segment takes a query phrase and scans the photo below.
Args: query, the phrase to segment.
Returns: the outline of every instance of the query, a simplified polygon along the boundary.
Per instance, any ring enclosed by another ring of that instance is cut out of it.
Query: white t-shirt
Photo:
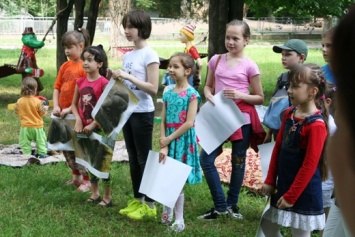
[[[329,171],[328,175],[328,179],[323,182],[322,183],[322,190],[332,190],[334,188],[334,184],[332,175],[330,171]],[[336,125],[334,121],[334,118],[329,113],[328,125],[329,131],[329,135],[332,136],[336,130]]]
[[[124,54],[123,63],[123,70],[128,73],[132,75],[138,79],[144,81],[148,81],[147,74],[147,66],[152,63],[160,63],[158,55],[153,49],[148,46],[144,46],[146,47],[140,49],[131,51]],[[123,82],[140,100],[137,107],[134,112],[151,112],[155,110],[154,104],[151,96],[147,93],[137,88],[136,85],[127,80],[123,80]]]

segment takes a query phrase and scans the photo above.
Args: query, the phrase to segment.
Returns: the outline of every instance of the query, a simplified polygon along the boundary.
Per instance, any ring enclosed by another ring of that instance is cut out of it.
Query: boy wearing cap
[[[273,97],[277,91],[285,87],[286,91],[287,91],[289,84],[287,79],[289,71],[294,67],[299,64],[303,64],[307,57],[308,53],[308,48],[305,42],[301,40],[297,39],[290,39],[280,46],[273,46],[273,51],[276,53],[281,53],[281,58],[282,66],[288,71],[283,73],[278,77],[276,85],[273,93]],[[265,138],[264,143],[271,142],[271,136],[273,135],[274,141],[276,138],[279,130],[269,129]]]

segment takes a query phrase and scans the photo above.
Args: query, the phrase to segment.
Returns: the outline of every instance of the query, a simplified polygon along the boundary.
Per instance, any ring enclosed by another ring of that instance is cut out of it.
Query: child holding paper
[[[125,124],[122,129],[129,158],[130,171],[134,198],[129,201],[127,207],[120,209],[119,213],[126,216],[131,219],[138,220],[145,218],[156,218],[156,210],[155,201],[151,198],[139,192],[142,178],[145,168],[149,151],[152,149],[152,142],[154,119],[154,112],[155,108],[152,97],[156,95],[158,91],[159,75],[159,58],[157,53],[148,45],[147,40],[150,36],[152,28],[151,18],[147,12],[140,10],[134,10],[127,13],[123,18],[122,23],[127,40],[134,43],[134,49],[124,55],[122,66],[123,68],[113,72],[113,78],[122,78],[122,83],[128,87],[140,100],[138,105]]]
[[[202,183],[202,175],[200,167],[194,122],[201,99],[199,94],[193,87],[189,85],[188,79],[193,73],[196,67],[194,60],[189,54],[183,53],[175,53],[170,59],[168,70],[170,77],[175,80],[176,86],[167,91],[163,96],[164,105],[162,109],[162,114],[160,146],[161,146],[159,161],[164,163],[167,155],[192,167],[192,170],[187,180],[188,184]],[[183,217],[184,195],[183,190],[178,198],[174,208],[175,210],[175,221],[169,228],[173,231],[180,232],[184,230],[185,226]],[[163,205],[163,212],[161,220],[163,224],[168,224],[172,221],[173,209]]]
[[[72,111],[76,118],[76,122],[74,127],[74,131],[79,134],[84,134],[89,137],[93,131],[98,128],[98,123],[92,118],[91,113],[103,91],[108,83],[108,80],[102,75],[106,75],[108,63],[107,62],[107,56],[101,44],[97,46],[91,46],[84,49],[81,56],[83,63],[83,67],[88,77],[79,78],[76,82],[76,85],[73,100],[71,107]],[[98,185],[99,178],[90,172],[89,173],[91,188],[91,195],[86,202],[95,203],[103,207],[112,207],[111,192],[111,183],[110,175],[107,179],[103,179],[104,192],[102,200],[99,191],[99,183]],[[95,157],[95,159],[99,159],[102,157]]]
[[[225,39],[225,46],[228,52],[225,54],[213,56],[208,63],[208,72],[204,92],[206,100],[210,103],[214,104],[214,94],[222,91],[224,97],[233,101],[245,116],[246,122],[241,128],[235,131],[227,140],[231,141],[232,153],[232,171],[227,198],[225,196],[215,164],[215,160],[219,154],[223,151],[223,143],[209,154],[203,149],[200,154],[200,158],[201,166],[213,200],[214,206],[208,211],[198,217],[198,219],[211,221],[221,217],[230,216],[236,219],[242,219],[242,216],[237,205],[245,171],[246,152],[250,144],[255,151],[257,151],[257,146],[264,141],[265,133],[261,124],[254,105],[259,105],[263,103],[264,98],[259,69],[256,63],[247,57],[244,53],[244,49],[248,44],[251,36],[250,29],[247,23],[239,20],[233,20],[227,24]]]

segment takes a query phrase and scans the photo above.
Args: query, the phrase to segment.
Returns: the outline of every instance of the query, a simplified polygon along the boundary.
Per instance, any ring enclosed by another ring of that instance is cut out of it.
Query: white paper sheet
[[[174,208],[176,202],[178,197],[181,192],[192,169],[191,167],[170,157],[167,157],[165,164],[159,163],[159,152],[149,151],[148,157],[145,168],[140,187],[139,192],[145,194],[149,197],[162,204],[171,208]]]
[[[261,222],[262,224],[263,217],[266,212],[270,207],[270,199],[268,199],[266,207],[265,207],[261,216],[259,224],[256,235],[255,237],[265,237],[265,236],[261,227]]]
[[[215,105],[209,102],[207,102],[201,107],[199,112],[196,117],[195,124],[196,131],[199,142],[202,148],[209,154],[225,141],[229,137],[246,122],[245,116],[236,105],[234,101],[230,99],[226,99],[221,91],[217,94],[213,98]]]
[[[269,142],[271,143],[267,143],[260,145],[258,145],[260,155],[262,174],[262,176],[263,182],[266,178],[272,153],[275,143],[276,142]]]

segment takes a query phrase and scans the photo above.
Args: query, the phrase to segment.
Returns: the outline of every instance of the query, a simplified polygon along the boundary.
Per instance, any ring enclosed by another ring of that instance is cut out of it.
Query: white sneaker
[[[184,221],[183,220],[181,221],[174,220],[176,221],[169,227],[170,231],[175,232],[180,232],[184,231],[185,227]]]
[[[171,210],[171,213],[168,213],[168,209],[164,204],[163,209],[163,210],[161,218],[161,223],[164,224],[170,224],[173,218],[173,210]]]
[[[239,213],[239,209],[240,208],[236,207],[229,206],[228,208],[227,206],[227,211],[230,213],[231,217],[235,218],[236,219],[243,219],[243,218],[242,214]]]

